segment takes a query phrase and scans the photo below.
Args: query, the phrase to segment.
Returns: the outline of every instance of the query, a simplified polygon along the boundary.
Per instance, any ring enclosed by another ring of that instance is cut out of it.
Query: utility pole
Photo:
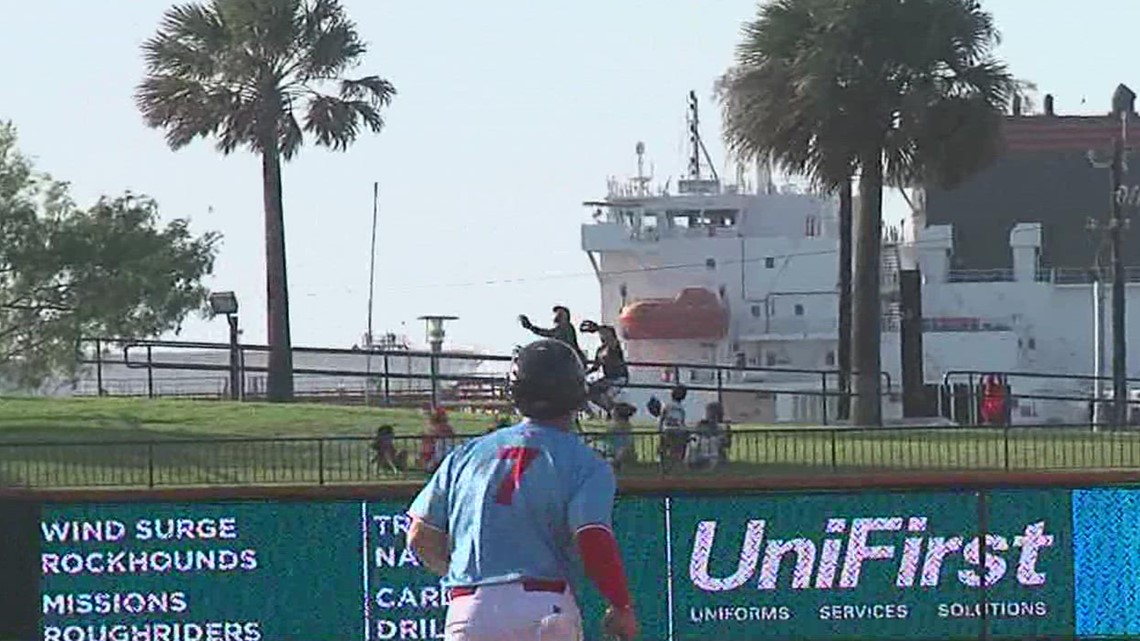
[[[1112,179],[1112,212],[1109,227],[1111,251],[1112,275],[1113,390],[1114,426],[1118,429],[1125,427],[1128,422],[1128,402],[1126,353],[1125,274],[1122,251],[1122,234],[1124,223],[1122,212],[1126,193],[1121,193],[1124,170],[1124,140],[1127,124],[1127,110],[1121,110],[1120,115],[1122,126],[1121,136],[1114,137],[1111,173]]]
[[[1108,233],[1112,282],[1112,356],[1113,406],[1111,425],[1119,430],[1128,424],[1129,410],[1127,380],[1125,268],[1123,250],[1123,231],[1128,228],[1128,223],[1123,214],[1124,205],[1135,206],[1140,198],[1140,187],[1124,185],[1124,175],[1128,172],[1127,149],[1128,120],[1134,109],[1136,94],[1122,83],[1115,90],[1112,97],[1112,116],[1120,119],[1120,131],[1112,139],[1112,157],[1108,165],[1110,172],[1110,216],[1105,229]],[[1089,151],[1089,159],[1094,167],[1102,168],[1106,165],[1096,161],[1094,152]],[[1090,220],[1090,229],[1096,228],[1096,224]]]

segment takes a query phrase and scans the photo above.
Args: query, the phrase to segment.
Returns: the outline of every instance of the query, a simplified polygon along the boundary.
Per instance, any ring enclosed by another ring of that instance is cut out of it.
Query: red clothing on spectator
[[[1004,423],[1005,415],[1005,388],[998,382],[996,378],[991,376],[987,378],[983,386],[983,394],[981,411],[983,423],[993,425],[999,425]]]
[[[421,453],[420,457],[421,463],[425,468],[433,467],[439,463],[441,459],[439,445],[449,445],[448,441],[455,436],[455,432],[449,424],[446,413],[442,408],[438,408],[431,412],[426,431],[421,441]]]

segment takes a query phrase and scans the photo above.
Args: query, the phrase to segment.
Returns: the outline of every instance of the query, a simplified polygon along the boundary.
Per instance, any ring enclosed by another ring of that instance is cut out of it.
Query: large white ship
[[[653,186],[643,170],[644,144],[637,143],[638,174],[627,181],[610,179],[605,199],[587,202],[593,219],[582,226],[582,246],[589,256],[600,284],[602,321],[620,328],[629,360],[760,367],[772,370],[722,374],[724,387],[742,383],[765,391],[737,391],[723,395],[727,412],[738,421],[819,423],[823,409],[820,399],[821,375],[780,371],[776,369],[835,370],[837,354],[838,266],[837,202],[788,187],[777,187],[765,169],[756,170],[752,185],[739,168],[733,185],[715,173],[698,135],[695,101],[691,96],[690,128],[693,146],[687,177],[671,188]],[[883,323],[882,362],[893,392],[884,396],[884,418],[902,416],[899,323],[899,274],[901,266],[921,269],[923,379],[929,384],[970,382],[970,372],[1021,373],[1007,377],[1014,395],[1012,422],[1088,424],[1091,380],[1036,378],[1032,374],[1094,374],[1094,289],[1087,269],[1051,268],[1042,262],[1043,226],[1029,210],[1004,229],[998,224],[986,232],[1009,251],[1007,267],[981,269],[960,266],[954,224],[928,224],[924,190],[911,191],[912,213],[897,227],[885,227],[882,268]],[[709,372],[681,372],[682,383],[709,385]],[[1140,309],[1140,288],[1129,282],[1126,299],[1133,309]],[[637,369],[633,379],[659,383],[661,372]],[[1128,359],[1130,377],[1140,369],[1140,350],[1133,349]],[[1130,342],[1140,338],[1140,322],[1128,322]],[[639,404],[649,391],[628,391]],[[827,415],[835,417],[835,398],[830,399]],[[1111,333],[1101,338],[1111,346]]]

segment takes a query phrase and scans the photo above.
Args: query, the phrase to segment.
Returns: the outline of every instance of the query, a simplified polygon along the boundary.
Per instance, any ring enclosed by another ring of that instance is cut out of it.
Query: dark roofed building
[[[1045,98],[1045,114],[1007,116],[1004,127],[1005,153],[997,162],[959,187],[949,191],[929,188],[926,195],[926,225],[954,225],[954,269],[1007,269],[1013,266],[1008,234],[1016,223],[1042,223],[1041,268],[1089,269],[1094,264],[1096,253],[1104,241],[1105,233],[1087,228],[1090,217],[1103,224],[1110,214],[1110,172],[1106,167],[1095,168],[1088,155],[1094,149],[1099,163],[1110,159],[1113,140],[1122,134],[1121,120],[1114,116],[1055,116],[1050,95]],[[1130,266],[1140,266],[1140,225],[1124,235],[1124,263]],[[1125,174],[1124,184],[1140,184],[1140,118],[1132,112],[1130,130],[1138,148],[1133,174]]]

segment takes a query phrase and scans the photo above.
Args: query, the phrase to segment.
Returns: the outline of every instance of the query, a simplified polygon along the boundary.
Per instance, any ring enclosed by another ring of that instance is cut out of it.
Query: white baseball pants
[[[572,591],[568,588],[563,593],[526,591],[520,583],[479,587],[474,594],[452,598],[446,615],[445,641],[582,641],[581,616]]]

